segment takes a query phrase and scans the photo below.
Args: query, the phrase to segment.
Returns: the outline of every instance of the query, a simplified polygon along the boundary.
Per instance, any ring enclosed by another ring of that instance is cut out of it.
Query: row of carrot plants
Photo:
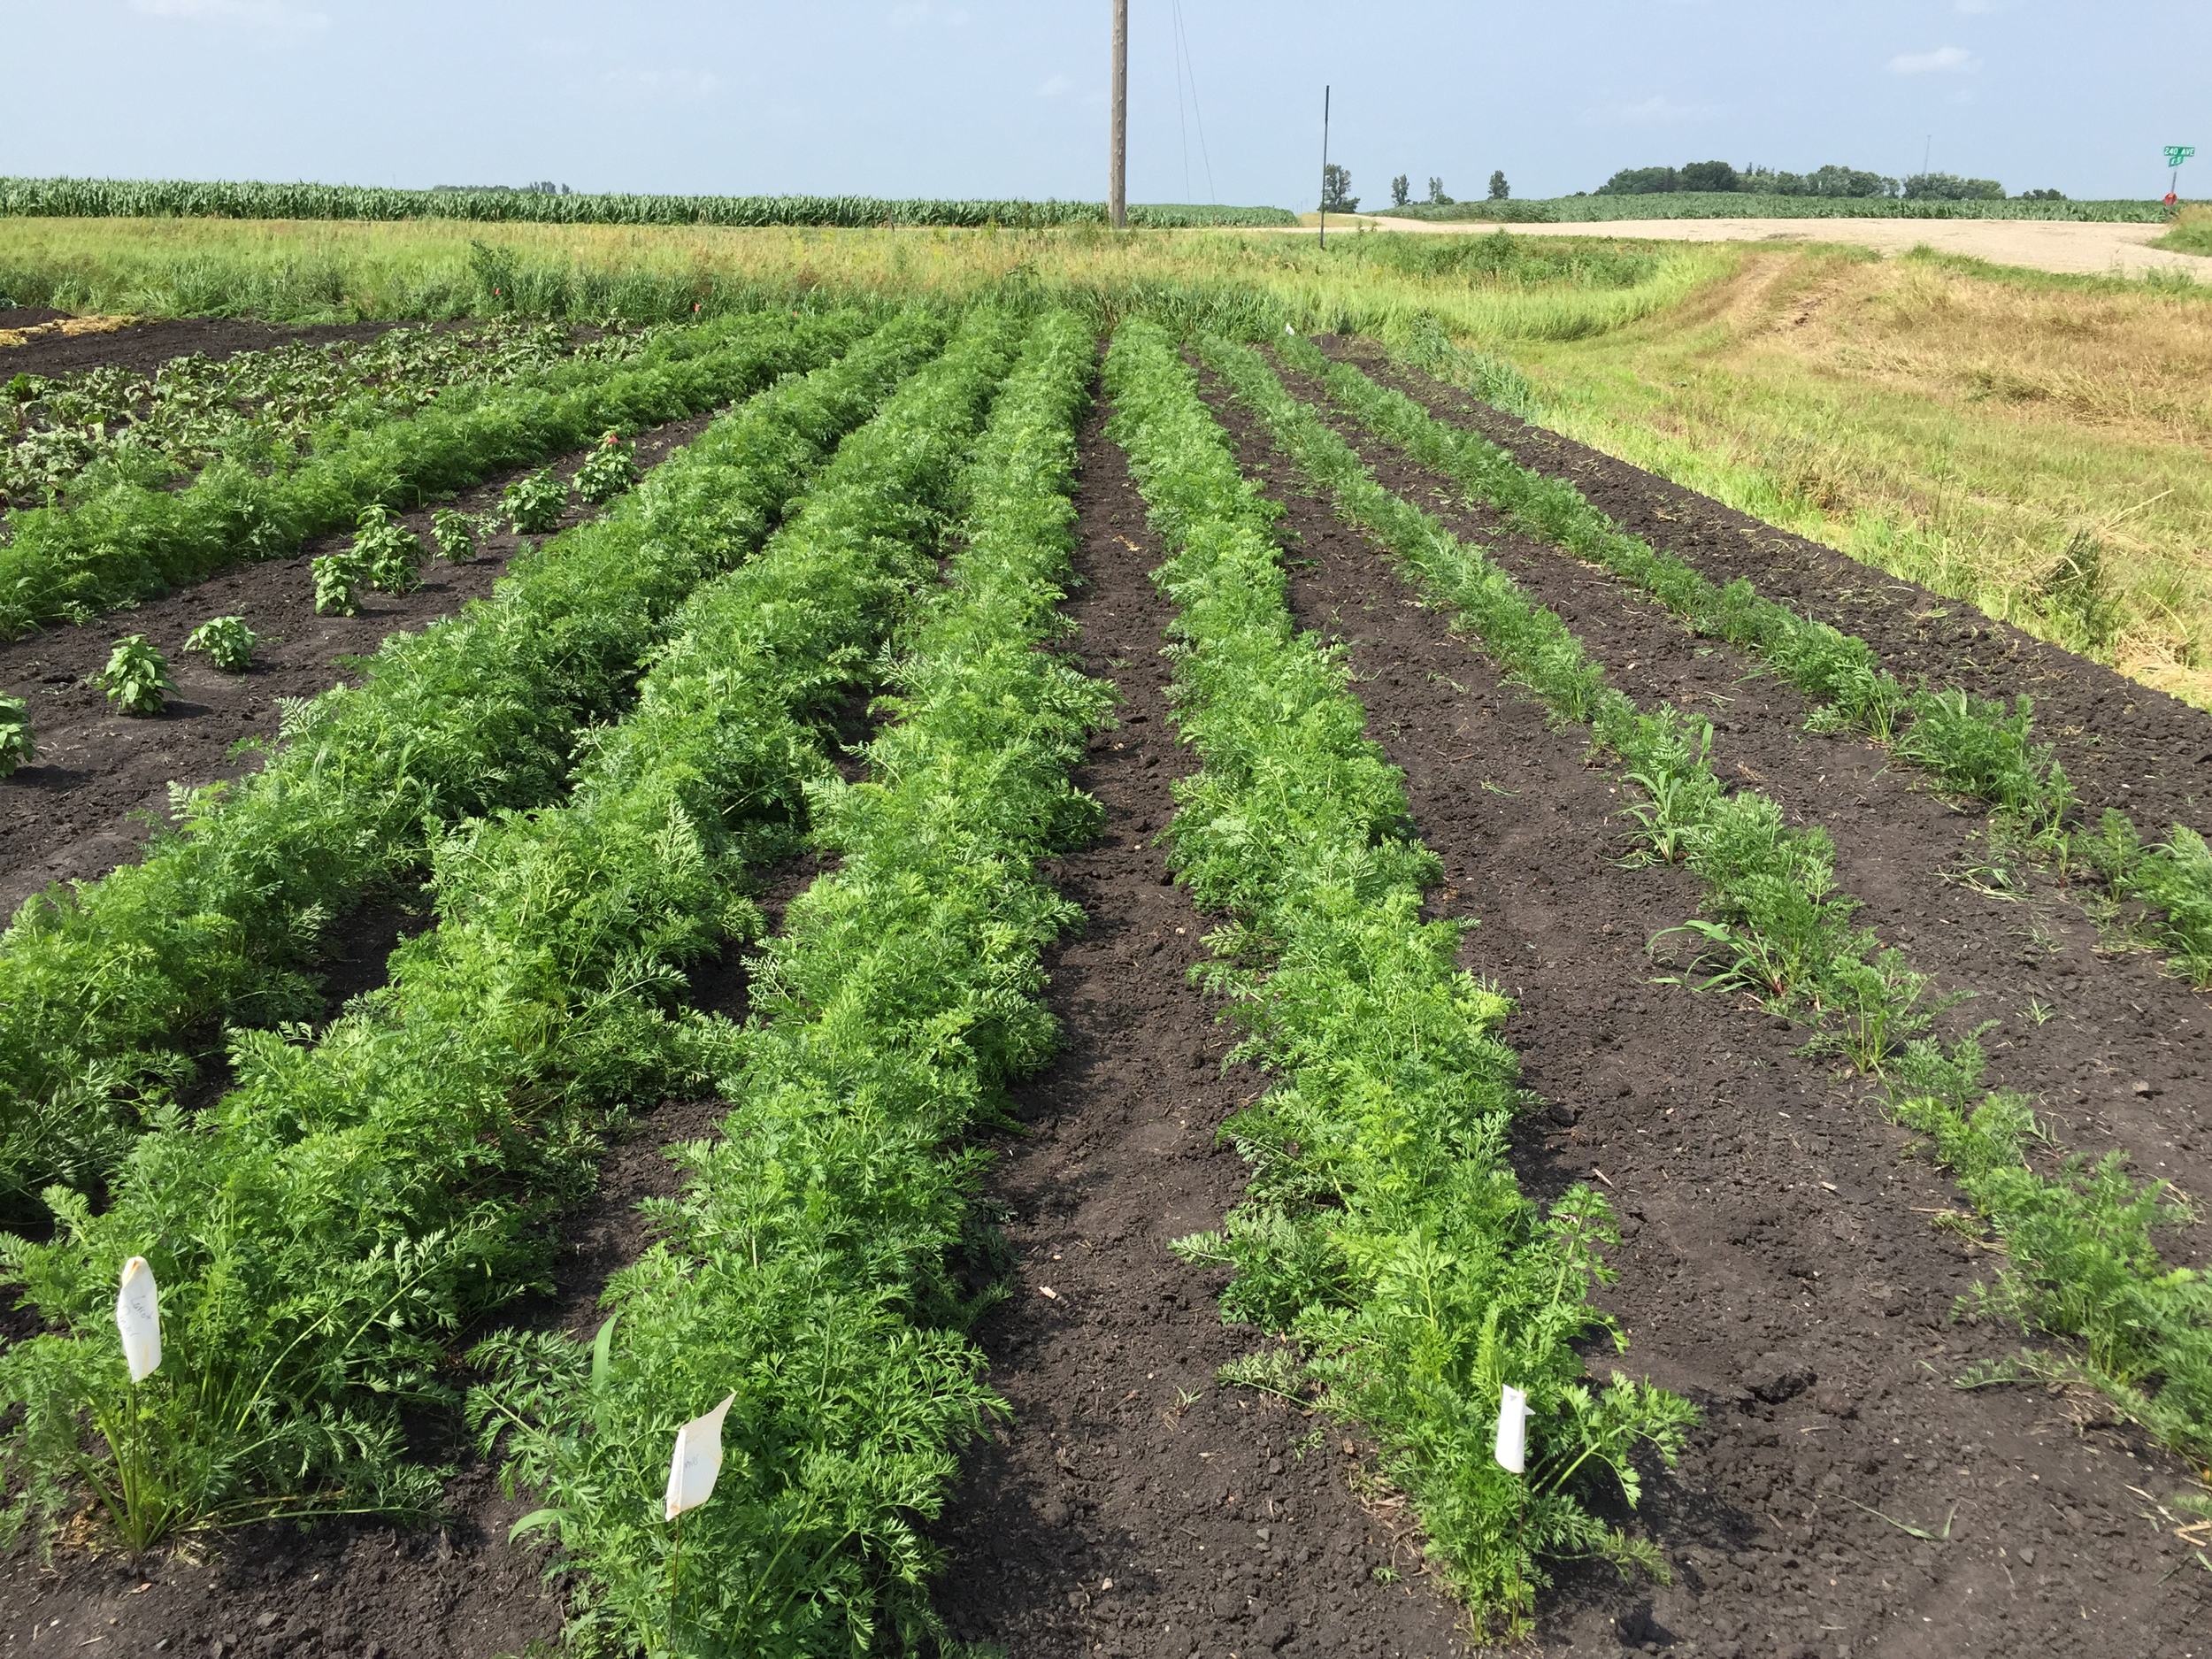
[[[1747,649],[1770,664],[1816,706],[1816,720],[1828,729],[1863,732],[1955,793],[1988,803],[2061,866],[2083,862],[2103,875],[2115,893],[2161,910],[2158,938],[2199,987],[2212,985],[2212,852],[2195,831],[2176,824],[2164,843],[2147,844],[2130,818],[2108,807],[2093,829],[2082,823],[2074,790],[2049,749],[2034,744],[2030,700],[2021,696],[2011,710],[1955,687],[1909,687],[1889,672],[1868,643],[1761,595],[1747,580],[1717,585],[1684,560],[1625,532],[1566,481],[1527,468],[1481,434],[1438,419],[1417,401],[1324,354],[1308,340],[1292,337],[1279,348],[1290,365],[1319,379],[1333,399],[1375,434],[1455,480],[1526,535],[1548,541],[1602,567],[1658,600],[1697,633]]]
[[[1709,985],[1740,989],[1827,1025],[1823,1042],[1882,1079],[1891,1111],[1929,1137],[2003,1245],[1995,1284],[1970,1306],[2081,1344],[2078,1355],[2024,1354],[2012,1371],[2089,1381],[2169,1444],[2200,1461],[2212,1457],[2212,1279],[2162,1262],[2155,1234],[2192,1219],[2168,1184],[2130,1178],[2123,1156],[2061,1158],[2047,1172],[2030,1164],[2029,1143],[2049,1139],[2018,1096],[1982,1087],[1983,1056],[1970,1038],[1947,1051],[1927,1037],[1926,978],[1850,920],[1858,902],[1835,884],[1833,848],[1824,830],[1790,828],[1772,798],[1752,790],[1731,793],[1709,765],[1710,726],[1668,707],[1644,712],[1615,687],[1557,614],[1532,601],[1502,569],[1419,509],[1391,495],[1313,409],[1293,397],[1256,351],[1218,338],[1204,342],[1204,357],[1346,519],[1372,533],[1430,595],[1458,616],[1493,658],[1563,719],[1584,725],[1642,800],[1627,809],[1645,857],[1684,864],[1706,881],[1708,916],[1688,924],[1719,966]]]
[[[135,1544],[173,1527],[336,1509],[428,1508],[440,1476],[405,1455],[401,1409],[451,1400],[447,1344],[473,1318],[545,1279],[547,1216],[588,1186],[603,1114],[700,1079],[691,1021],[680,1012],[684,966],[757,931],[760,915],[744,892],[762,861],[791,847],[807,784],[830,772],[823,722],[874,675],[883,641],[911,588],[934,573],[934,544],[981,413],[1013,356],[1018,331],[1002,316],[972,313],[940,359],[911,378],[818,474],[801,509],[752,560],[687,600],[628,718],[595,735],[565,804],[468,821],[435,848],[436,926],[394,952],[389,985],[359,1000],[313,1041],[283,1030],[241,1036],[234,1048],[240,1085],[198,1121],[156,1129],[137,1141],[102,1212],[64,1196],[51,1243],[6,1240],[0,1263],[50,1329],[0,1356],[0,1471],[17,1512],[57,1517],[88,1484]],[[113,1283],[131,1256],[144,1256],[160,1286],[165,1353],[158,1373],[131,1389],[113,1340]]]
[[[1096,368],[1092,334],[1079,318],[1049,312],[1035,325],[966,479],[970,507],[945,583],[916,608],[860,784],[825,780],[811,791],[815,845],[839,863],[790,906],[787,932],[753,963],[752,1017],[705,1041],[731,1109],[713,1139],[678,1149],[684,1189],[654,1215],[663,1237],[611,1285],[598,1341],[514,1334],[480,1353],[496,1376],[471,1402],[489,1442],[504,1437],[508,1474],[545,1494],[536,1516],[585,1583],[570,1639],[595,1650],[775,1655],[924,1650],[931,1550],[921,1532],[956,1473],[956,1449],[996,1408],[964,1329],[1000,1289],[966,1290],[956,1271],[974,1244],[972,1199],[981,1163],[962,1142],[972,1125],[1003,1115],[1008,1081],[1042,1064],[1056,1044],[1039,956],[1080,914],[1040,879],[1035,861],[1094,834],[1099,809],[1069,782],[1089,733],[1106,722],[1111,692],[1038,646],[1066,630],[1056,611],[1070,564],[1076,424]],[[656,1509],[677,1425],[733,1393],[714,1500],[671,1528]]]
[[[219,459],[185,488],[121,477],[71,504],[12,512],[0,551],[0,636],[13,636],[55,619],[85,620],[95,611],[166,591],[242,561],[288,556],[313,537],[350,527],[365,506],[409,507],[495,474],[581,448],[611,427],[628,431],[694,415],[728,401],[752,385],[763,342],[788,338],[789,316],[780,311],[725,318],[658,336],[636,360],[568,360],[511,384],[454,386],[422,411],[396,416],[363,405],[358,426],[326,426],[303,455],[277,457],[268,468]]]
[[[830,358],[809,377],[787,379],[717,422],[602,519],[574,528],[516,561],[494,597],[421,633],[388,640],[357,688],[335,688],[294,714],[265,771],[185,799],[180,828],[102,880],[31,900],[0,940],[0,1204],[21,1215],[49,1181],[89,1188],[152,1120],[216,1022],[263,1028],[319,1013],[320,1000],[308,974],[324,932],[380,885],[413,878],[438,827],[490,810],[535,806],[560,796],[582,732],[620,710],[686,593],[755,551],[826,453],[943,341],[944,324],[920,313],[898,319],[841,359],[856,328],[850,319],[789,321],[757,331],[741,379],[731,350],[724,385],[740,390]]]
[[[1660,1570],[1654,1549],[1608,1527],[1585,1503],[1601,1472],[1633,1503],[1640,1447],[1671,1462],[1694,1415],[1686,1402],[1616,1371],[1602,1380],[1586,1366],[1581,1348],[1626,1345],[1618,1325],[1587,1300],[1617,1234],[1603,1197],[1578,1185],[1545,1212],[1521,1194],[1505,1156],[1510,1121],[1522,1102],[1517,1057],[1497,1034],[1511,1004],[1454,965],[1464,923],[1421,919],[1422,895],[1440,870],[1410,825],[1402,777],[1370,740],[1341,658],[1294,626],[1271,526],[1278,512],[1246,479],[1169,334],[1151,324],[1125,324],[1107,364],[1116,439],[1125,449],[1171,557],[1156,578],[1177,607],[1175,718],[1204,764],[1181,792],[1169,838],[1173,863],[1201,907],[1225,914],[1205,980],[1233,1000],[1248,1037],[1239,1051],[1280,1073],[1280,1083],[1225,1128],[1254,1169],[1250,1194],[1219,1232],[1184,1241],[1184,1255],[1233,1268],[1225,1310],[1296,1339],[1325,1408],[1371,1428],[1384,1447],[1386,1471],[1413,1497],[1438,1560],[1486,1628],[1525,1626],[1550,1556],[1596,1554]],[[1527,1394],[1527,1473],[1511,1474],[1492,1456],[1504,1385]]]

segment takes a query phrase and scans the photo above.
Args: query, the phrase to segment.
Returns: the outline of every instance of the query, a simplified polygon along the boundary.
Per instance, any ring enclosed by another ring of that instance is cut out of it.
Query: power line
[[[1210,151],[1203,127],[1202,113],[1195,78],[1194,58],[1190,50],[1180,0],[1171,0],[1172,14],[1182,71],[1187,71],[1189,83],[1191,107],[1200,139],[1202,162],[1209,186],[1209,200],[1217,204],[1219,198],[1210,167]],[[1185,164],[1187,193],[1188,188],[1187,149],[1186,138]],[[1179,71],[1179,118],[1180,113],[1181,72]]]

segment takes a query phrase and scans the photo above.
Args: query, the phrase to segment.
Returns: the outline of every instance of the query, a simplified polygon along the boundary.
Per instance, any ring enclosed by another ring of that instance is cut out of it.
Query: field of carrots
[[[942,1655],[950,1659],[1434,1659],[1474,1653],[2203,1655],[2212,1650],[2212,1285],[2192,1205],[2212,1184],[2206,1071],[2212,964],[2212,717],[2078,656],[1566,440],[1499,405],[1497,368],[1428,324],[1356,332],[1269,299],[1204,306],[1007,280],[980,297],[792,291],[648,323],[511,315],[322,327],[1,312],[0,901],[0,1649],[260,1655]]]

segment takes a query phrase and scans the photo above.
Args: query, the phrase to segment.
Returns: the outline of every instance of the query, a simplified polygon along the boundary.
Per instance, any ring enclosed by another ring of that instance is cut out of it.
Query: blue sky
[[[565,0],[0,0],[0,34],[11,56],[0,173],[279,179],[412,185],[564,180],[580,189],[1101,197],[1103,194],[1108,0],[821,0],[807,5],[641,0],[619,7]],[[1902,176],[1921,165],[2083,196],[2162,194],[2162,144],[2200,142],[2197,196],[2212,193],[2212,7],[2199,0],[1872,0],[1780,5],[1745,0],[1555,0],[1548,5],[1133,0],[1131,197],[1312,205],[1318,170],[1321,87],[1335,86],[1334,154],[1373,206],[1398,172],[1471,196],[1500,167],[1523,196],[1592,188],[1617,167],[1715,157],[1801,170],[1832,161]]]

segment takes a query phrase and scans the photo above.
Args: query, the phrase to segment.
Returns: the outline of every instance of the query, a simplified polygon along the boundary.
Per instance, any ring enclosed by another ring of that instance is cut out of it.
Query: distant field
[[[1888,197],[1833,198],[1739,193],[1679,192],[1638,196],[1582,196],[1547,199],[1462,202],[1441,206],[1419,204],[1371,210],[1397,217],[1449,221],[1471,219],[1505,222],[1557,223],[1670,219],[1976,219],[2140,222],[2159,223],[2173,218],[2173,211],[2156,200],[2054,201],[2008,200],[1980,201],[1911,200]]]
[[[855,196],[676,196],[626,194],[556,194],[510,189],[421,190],[296,183],[0,178],[0,217],[196,217],[228,219],[385,220],[439,219],[584,225],[707,225],[744,227],[794,226],[848,227],[1010,226],[1037,227],[1107,221],[1105,203],[968,199],[892,199]],[[1294,224],[1294,215],[1278,208],[1167,204],[1131,205],[1130,221],[1147,228]]]

